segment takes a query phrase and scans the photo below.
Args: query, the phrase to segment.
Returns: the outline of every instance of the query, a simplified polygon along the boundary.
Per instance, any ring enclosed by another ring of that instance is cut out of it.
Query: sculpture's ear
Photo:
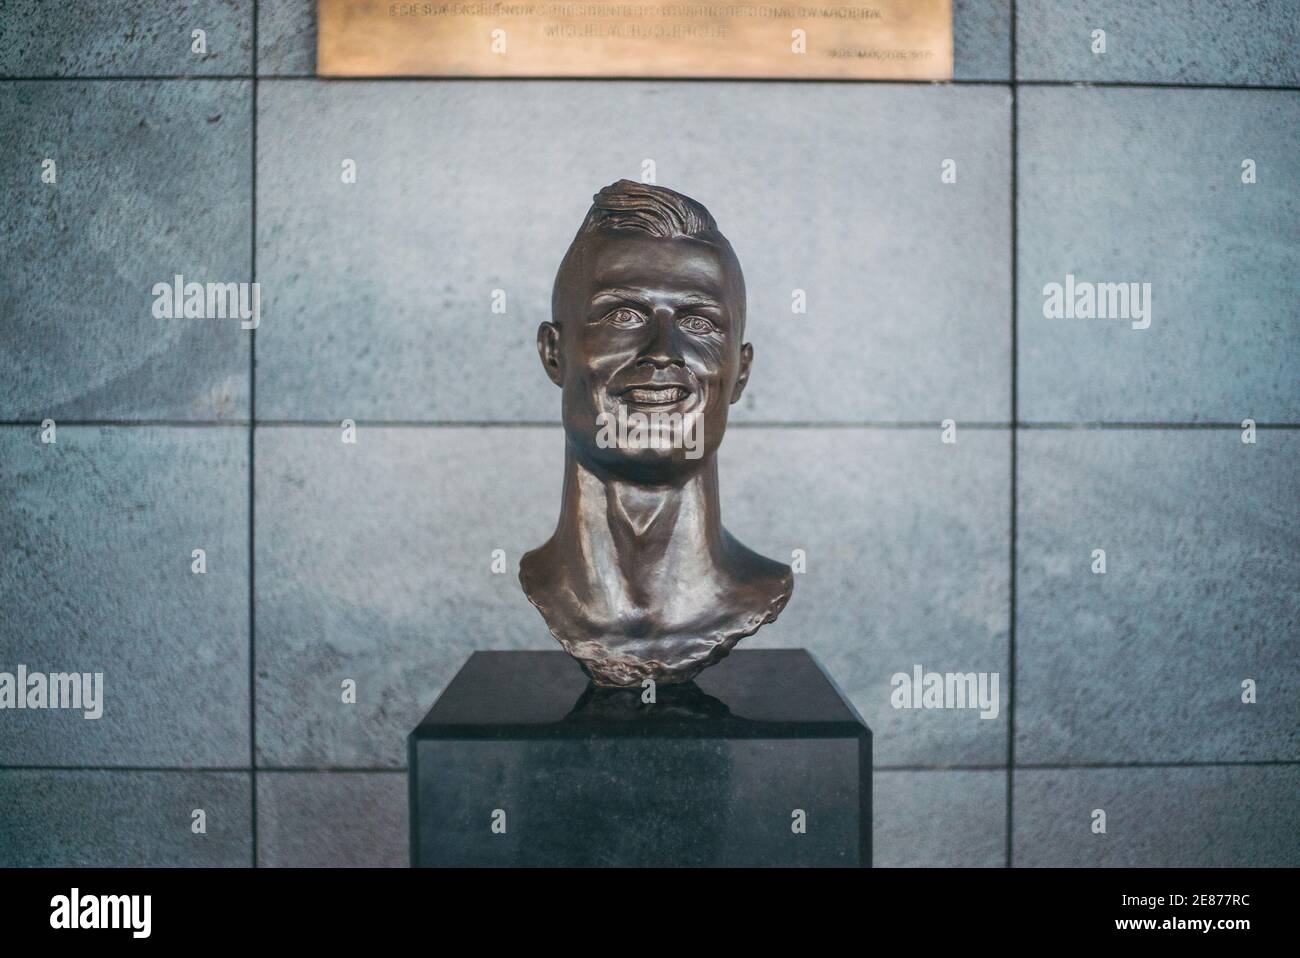
[[[560,329],[555,323],[547,321],[541,324],[538,329],[537,338],[537,346],[539,355],[549,378],[557,385],[561,385],[563,381],[560,336]]]
[[[729,401],[733,404],[739,400],[749,379],[753,355],[752,345],[747,343],[742,346],[740,353],[740,363],[738,376]]]

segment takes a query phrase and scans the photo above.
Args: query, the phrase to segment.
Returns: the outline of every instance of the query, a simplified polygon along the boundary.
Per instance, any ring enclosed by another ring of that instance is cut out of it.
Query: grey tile
[[[995,81],[1011,79],[1011,0],[953,0],[954,79]]]
[[[41,444],[37,428],[0,427],[0,593],[0,668],[13,675],[21,664],[31,673],[102,673],[102,717],[88,720],[83,709],[5,711],[0,739],[0,763],[28,765],[125,765],[230,766],[247,764],[249,755],[247,431],[223,427],[63,427],[53,444]],[[206,549],[207,573],[192,573],[192,549]]]
[[[1006,860],[1006,771],[990,771],[877,771],[873,777],[873,867],[1002,867]]]
[[[539,368],[534,345],[537,324],[549,318],[554,273],[596,190],[620,177],[640,178],[644,159],[654,160],[657,180],[708,204],[739,253],[749,285],[749,332],[757,353],[755,374],[736,415],[757,420],[1007,419],[1009,403],[1009,90],[984,87],[801,83],[516,82],[391,84],[289,81],[263,85],[259,93],[258,262],[267,320],[258,332],[258,413],[276,419],[550,420],[558,417],[558,394]],[[958,183],[939,182],[944,158],[958,160]],[[792,289],[807,291],[808,313],[791,315]],[[490,312],[492,290],[507,292],[507,314]],[[345,158],[357,163],[357,183],[340,182]]]
[[[1143,762],[1300,759],[1300,605],[1295,594],[1300,575],[1300,431],[1262,430],[1255,445],[1242,444],[1238,430],[1142,430],[1027,431],[1020,436],[1018,497],[1017,760],[1024,763]],[[1093,549],[1106,550],[1106,574],[1092,573]],[[1256,704],[1242,704],[1242,681],[1256,682]]]
[[[1297,867],[1300,857],[1300,766],[1205,766],[1048,770],[1016,770],[1014,790],[1014,862],[1017,866],[1080,867]],[[1105,812],[1105,834],[1093,832],[1094,810]]]
[[[1006,679],[1009,605],[1010,439],[1005,430],[960,430],[956,445],[942,445],[938,425],[933,429],[735,429],[728,434],[719,456],[725,526],[752,549],[789,563],[794,549],[806,551],[807,573],[796,575],[793,595],[780,619],[745,641],[746,647],[806,647],[815,653],[873,731],[873,759],[876,765],[964,765],[1005,763],[1009,685]],[[981,719],[977,710],[897,709],[891,704],[893,674],[911,672],[918,663],[925,672],[998,672],[1000,701],[997,718]]]
[[[0,769],[0,867],[246,867],[251,863],[250,790],[248,773],[97,771]],[[195,810],[202,810],[203,833],[195,833]]]
[[[0,74],[7,76],[66,76],[89,77],[147,75],[189,76],[250,74],[251,67],[253,0],[100,0],[72,4],[50,3],[39,0],[8,0],[5,12],[5,31],[0,32]],[[204,30],[206,53],[198,54],[192,50],[194,30]]]
[[[197,282],[249,281],[251,188],[250,87],[246,81],[0,82],[0,174],[11,186],[10,200],[0,210],[0,256],[6,263],[6,281],[0,288],[0,417],[8,419],[228,419],[248,416],[249,336],[237,319],[156,319],[153,314],[155,283],[172,283],[175,273]],[[43,160],[56,162],[57,182],[42,183]]]
[[[1017,31],[1017,66],[1020,79],[1141,83],[1195,83],[1249,85],[1293,85],[1300,82],[1300,20],[1293,0],[1253,0],[1226,4],[1218,0],[1086,0],[1020,0],[1016,5]],[[1092,53],[1092,32],[1097,28],[1106,31],[1106,53]]]
[[[259,76],[313,76],[315,72],[318,0],[263,0],[258,5],[258,53],[257,68]]]
[[[407,778],[404,772],[352,773],[262,772],[258,776],[258,865],[266,867],[406,867],[409,863]]]
[[[1300,393],[1295,388],[1295,370],[1300,363],[1300,285],[1300,247],[1296,242],[1300,198],[1300,93],[1260,91],[1027,88],[1021,91],[1019,113],[1019,394],[1021,419],[1044,421],[1135,421],[1300,422]],[[1136,330],[1129,320],[1045,319],[1045,285],[1066,283],[1067,274],[1091,283],[1151,283],[1150,328]],[[1256,161],[1257,183],[1241,182],[1243,158]]]
[[[524,597],[516,576],[521,553],[541,544],[552,532],[559,503],[564,438],[558,428],[431,429],[367,427],[362,423],[355,446],[342,444],[340,429],[276,427],[257,430],[257,729],[259,761],[274,766],[402,766],[405,762],[405,738],[473,650],[556,647],[539,615]],[[491,572],[493,549],[506,552],[506,573]],[[356,681],[356,704],[343,704],[342,682]]]

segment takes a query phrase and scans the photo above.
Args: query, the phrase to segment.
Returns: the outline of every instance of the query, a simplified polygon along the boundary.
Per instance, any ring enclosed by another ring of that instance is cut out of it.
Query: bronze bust
[[[540,325],[536,343],[546,373],[562,391],[562,420],[566,435],[565,475],[559,520],[552,538],[520,560],[520,583],[553,634],[599,686],[687,682],[781,612],[793,588],[791,568],[744,547],[721,525],[716,456],[725,430],[729,405],[739,400],[750,373],[753,349],[743,342],[746,304],[743,275],[732,248],[702,204],[664,187],[622,180],[600,191],[559,267],[552,294],[552,320]]]

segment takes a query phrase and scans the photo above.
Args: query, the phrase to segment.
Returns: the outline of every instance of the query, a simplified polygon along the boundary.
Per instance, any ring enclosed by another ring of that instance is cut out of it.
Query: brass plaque
[[[565,77],[693,77],[947,80],[952,76],[952,0],[805,0],[801,2],[734,0],[620,2],[616,0],[319,0],[317,73],[323,76]]]

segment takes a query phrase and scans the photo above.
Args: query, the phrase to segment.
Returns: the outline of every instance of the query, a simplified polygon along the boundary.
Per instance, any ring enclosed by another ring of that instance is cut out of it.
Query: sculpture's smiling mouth
[[[629,388],[621,393],[620,398],[627,403],[642,406],[669,406],[686,399],[690,394],[689,390],[679,385],[657,385],[649,384]]]

